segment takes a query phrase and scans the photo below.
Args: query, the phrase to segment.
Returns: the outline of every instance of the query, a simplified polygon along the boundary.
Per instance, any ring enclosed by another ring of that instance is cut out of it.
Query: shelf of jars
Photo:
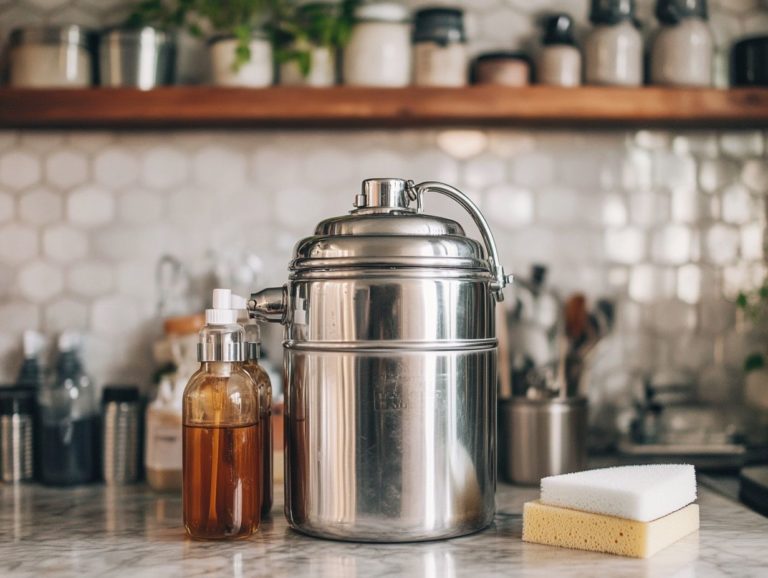
[[[496,86],[478,86],[454,89],[414,87],[395,89],[339,87],[318,89],[284,87],[246,89],[192,86],[162,88],[146,91],[131,89],[0,89],[0,128],[138,129],[149,128],[301,127],[314,126],[329,128],[441,126],[574,126],[585,127],[678,126],[696,128],[730,127],[735,128],[768,127],[768,88],[713,89],[580,87],[568,88],[538,86],[515,88]]]

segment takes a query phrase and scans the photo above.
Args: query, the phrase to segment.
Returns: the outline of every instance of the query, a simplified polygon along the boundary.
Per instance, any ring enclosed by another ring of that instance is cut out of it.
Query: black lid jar
[[[733,45],[731,57],[731,74],[733,86],[768,86],[768,35],[761,35],[740,40]]]
[[[590,15],[590,20],[593,24],[600,25],[614,25],[626,20],[634,20],[635,10],[635,0],[592,0]]]
[[[415,15],[415,24],[412,38],[414,45],[414,83],[418,86],[447,87],[459,87],[467,84],[467,63],[468,59],[462,10],[455,8],[437,7],[418,10]]]
[[[465,43],[466,39],[464,26],[463,11],[457,8],[437,7],[418,10],[415,14],[415,20],[413,38],[413,43],[428,42],[433,42],[444,46],[451,43]]]

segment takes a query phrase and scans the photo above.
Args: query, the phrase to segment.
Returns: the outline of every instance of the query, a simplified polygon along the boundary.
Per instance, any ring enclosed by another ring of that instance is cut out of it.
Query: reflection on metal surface
[[[373,179],[366,181],[350,215],[322,221],[314,236],[297,243],[290,282],[285,288],[263,290],[253,295],[248,307],[258,318],[286,323],[285,360],[287,386],[286,419],[286,515],[292,527],[315,536],[347,540],[395,542],[437,539],[467,534],[484,528],[493,520],[495,480],[496,366],[495,305],[506,282],[491,232],[476,206],[461,192],[436,182],[418,186],[400,179]],[[456,222],[423,214],[423,195],[431,191],[447,195],[468,211],[480,229],[485,246],[467,237]]]

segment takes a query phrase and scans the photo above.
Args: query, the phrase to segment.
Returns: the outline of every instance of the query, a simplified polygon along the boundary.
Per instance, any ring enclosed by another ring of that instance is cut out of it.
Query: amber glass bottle
[[[272,386],[268,375],[264,368],[259,364],[260,350],[260,330],[256,321],[245,324],[245,361],[244,368],[251,377],[258,389],[260,400],[261,441],[262,442],[261,461],[262,492],[261,509],[261,516],[265,517],[270,513],[273,503],[273,442],[271,418],[272,410]]]
[[[206,326],[201,330],[198,351],[201,367],[191,378],[185,390],[183,405],[183,506],[185,527],[190,537],[198,539],[246,539],[258,527],[260,519],[262,486],[260,464],[262,449],[259,393],[251,377],[243,370],[244,348],[244,335],[242,327],[236,323],[237,311],[231,308],[231,296],[228,290],[216,289],[214,293],[214,308],[206,311]]]

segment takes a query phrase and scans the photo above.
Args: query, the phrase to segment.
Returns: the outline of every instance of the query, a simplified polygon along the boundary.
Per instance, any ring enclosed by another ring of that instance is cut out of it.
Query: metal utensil
[[[533,399],[517,397],[507,400],[501,400],[499,404],[499,428],[502,477],[509,482],[526,485],[537,485],[543,477],[579,471],[586,467],[587,451],[587,400],[583,398],[567,398]]]

